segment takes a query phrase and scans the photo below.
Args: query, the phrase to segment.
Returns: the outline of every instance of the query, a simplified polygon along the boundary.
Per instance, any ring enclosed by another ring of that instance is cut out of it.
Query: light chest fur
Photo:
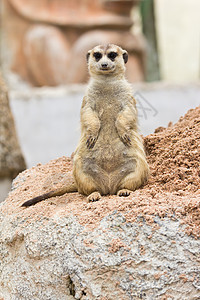
[[[101,81],[92,80],[90,81],[86,95],[87,95],[87,101],[94,111],[96,111],[101,122],[101,131],[111,126],[110,131],[115,127],[115,123],[118,113],[123,110],[127,103],[131,101],[132,97],[132,90],[130,84],[125,80],[120,80],[116,82],[114,81],[109,82],[105,80]]]

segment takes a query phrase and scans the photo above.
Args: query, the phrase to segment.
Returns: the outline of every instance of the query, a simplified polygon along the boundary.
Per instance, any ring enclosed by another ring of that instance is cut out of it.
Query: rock
[[[66,83],[66,72],[69,62],[69,53],[70,46],[65,37],[60,30],[53,26],[41,25],[35,25],[30,28],[27,32],[24,38],[24,48],[25,62],[37,85],[43,86],[47,85],[54,86]]]
[[[9,104],[8,93],[7,89],[0,72],[0,202],[4,200],[10,187],[11,180],[20,172],[26,168],[25,162],[23,157],[16,133],[14,121],[11,110]]]
[[[101,26],[117,24],[123,28],[128,27],[132,25],[132,21],[130,19],[130,12],[133,5],[137,5],[139,1],[129,0],[122,0],[112,1],[108,0],[102,1],[96,1],[88,0],[80,4],[79,0],[70,1],[70,0],[63,1],[55,0],[51,0],[51,4],[47,1],[41,0],[31,0],[27,1],[21,0],[8,0],[17,13],[27,19],[31,20],[35,22],[43,23],[56,24],[60,26],[68,25],[77,27],[92,26],[103,25]]]
[[[0,178],[0,202],[4,201],[8,195],[9,190],[10,191],[12,183],[12,179],[8,177],[4,177],[6,178]]]
[[[100,43],[105,44],[113,41],[129,51],[129,63],[127,66],[127,78],[132,82],[144,80],[144,60],[146,47],[142,34],[135,35],[129,31],[133,25],[133,21],[131,17],[131,10],[134,5],[138,5],[138,1],[131,0],[109,1],[97,1],[89,0],[80,2],[68,0],[64,1],[54,0],[50,1],[40,0],[31,0],[27,1],[21,0],[9,0],[4,2],[3,26],[4,32],[4,40],[2,49],[5,57],[4,64],[9,68],[18,74],[26,81],[35,86],[53,86],[72,83],[83,83],[87,81],[88,77],[87,66],[85,58],[87,51]],[[83,49],[77,46],[84,45]]]
[[[151,196],[144,190],[138,190],[128,197],[107,196],[95,203],[88,203],[85,197],[76,193],[49,199],[34,206],[25,209],[19,206],[27,199],[63,183],[71,173],[71,160],[64,157],[22,172],[14,181],[12,191],[6,201],[0,205],[0,298],[6,299],[27,299],[42,300],[79,299],[83,300],[104,299],[112,300],[117,299],[200,299],[200,284],[199,280],[200,264],[199,258],[200,252],[200,240],[196,237],[187,235],[185,231],[187,226],[182,223],[183,219],[179,216],[167,201],[175,202],[172,195],[163,195]],[[166,210],[162,211],[164,202],[168,204]],[[186,197],[180,199],[186,204]]]
[[[118,197],[114,195],[104,196],[100,201],[88,203],[86,197],[77,193],[71,193],[48,199],[28,208],[20,207],[24,201],[64,185],[72,174],[72,162],[70,158],[64,157],[51,161],[45,165],[40,164],[19,174],[13,182],[12,189],[8,197],[0,206],[0,299],[69,300],[117,299],[122,300],[143,299],[147,300],[162,299],[200,299],[200,228],[199,151],[199,118],[200,106],[190,111],[175,124],[146,137],[145,144],[148,153],[147,158],[152,174],[150,180],[144,187],[133,192],[127,197]],[[183,163],[188,165],[183,169]],[[179,175],[184,176],[181,181]]]
[[[127,65],[127,75],[130,81],[133,82],[142,81],[144,78],[144,66],[142,59],[138,60],[141,50],[145,52],[145,43],[141,36],[136,37],[129,33],[123,33],[119,31],[114,32],[110,30],[105,31],[99,30],[92,30],[84,34],[71,46],[61,31],[55,27],[47,25],[35,25],[30,28],[24,38],[24,54],[26,63],[34,81],[37,85],[42,86],[48,85],[53,86],[61,84],[81,82],[87,82],[88,78],[88,73],[86,61],[86,53],[98,44],[106,44],[110,43],[119,44],[119,40],[121,46],[129,51],[129,62]],[[134,53],[132,50],[134,47]]]

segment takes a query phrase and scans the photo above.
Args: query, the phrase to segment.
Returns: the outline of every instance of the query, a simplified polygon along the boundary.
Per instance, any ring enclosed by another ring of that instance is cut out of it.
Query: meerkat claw
[[[123,197],[121,196],[128,197],[130,195],[131,191],[127,189],[121,189],[123,190],[119,190],[117,194],[117,196]]]
[[[87,139],[86,143],[88,148],[91,149],[93,148],[96,142],[96,138],[95,138],[91,136]]]
[[[122,139],[123,143],[129,146],[131,146],[131,141],[130,137],[126,134],[125,133],[122,137]]]
[[[94,192],[90,194],[87,198],[88,202],[93,202],[97,201],[101,199],[101,194],[98,192]]]

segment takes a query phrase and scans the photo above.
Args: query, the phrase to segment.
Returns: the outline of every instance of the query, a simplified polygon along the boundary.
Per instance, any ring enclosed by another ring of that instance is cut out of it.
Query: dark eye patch
[[[108,53],[108,58],[112,60],[113,62],[115,59],[118,55],[119,54],[115,52],[112,52]]]
[[[102,58],[102,54],[99,52],[94,52],[93,56],[95,57],[96,61],[98,61]]]

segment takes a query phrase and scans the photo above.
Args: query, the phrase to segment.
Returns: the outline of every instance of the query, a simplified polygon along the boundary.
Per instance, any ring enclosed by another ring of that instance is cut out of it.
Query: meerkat
[[[109,44],[105,46],[101,45],[95,47],[87,53],[87,59],[90,78],[86,93],[83,99],[80,115],[81,129],[81,135],[80,140],[74,154],[73,163],[73,178],[69,184],[62,188],[42,195],[25,202],[22,206],[29,206],[48,198],[78,191],[80,193],[87,196],[88,201],[96,201],[100,199],[102,195],[115,194],[119,196],[128,196],[133,191],[145,184],[149,175],[149,168],[147,162],[142,139],[138,131],[137,109],[131,86],[127,81],[125,77],[125,65],[128,60],[128,53],[120,47],[113,44]]]

